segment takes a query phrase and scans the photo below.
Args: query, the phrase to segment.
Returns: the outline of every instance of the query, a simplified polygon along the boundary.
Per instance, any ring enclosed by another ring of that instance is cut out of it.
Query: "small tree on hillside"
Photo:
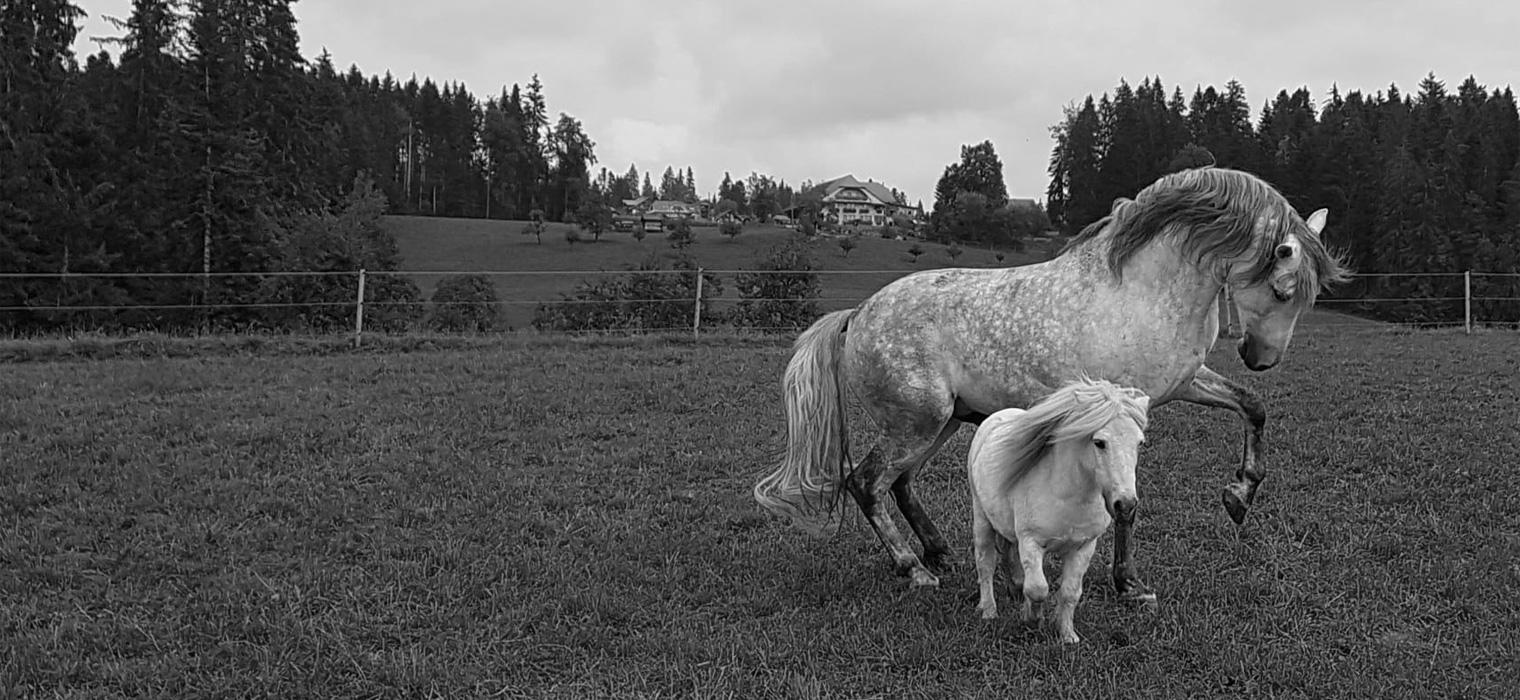
[[[994,256],[997,262],[1001,264],[1005,259],[1005,254],[1001,251],[996,251]]]
[[[534,235],[538,244],[542,245],[542,236],[545,230],[544,215],[542,209],[535,209],[530,212],[528,225],[523,228],[522,233]]]
[[[683,251],[694,242],[693,232],[689,221],[684,218],[676,218],[667,224],[669,231],[666,238],[671,241],[672,247]]]
[[[838,239],[838,244],[846,258],[848,257],[850,251],[854,249],[857,245],[856,239],[856,235],[847,235]]]
[[[589,199],[576,211],[576,218],[579,226],[592,236],[593,241],[599,242],[600,236],[606,230],[611,227],[613,215],[612,210],[598,199]]]
[[[913,263],[916,263],[918,259],[925,251],[919,243],[915,242],[906,252],[911,256]]]
[[[742,226],[738,221],[730,220],[726,220],[720,226],[720,233],[728,237],[731,244],[742,231]]]
[[[647,234],[640,220],[636,225],[631,235],[638,241],[642,243]]]
[[[953,264],[959,256],[963,253],[963,249],[955,242],[952,242],[945,247],[945,252],[952,262]]]

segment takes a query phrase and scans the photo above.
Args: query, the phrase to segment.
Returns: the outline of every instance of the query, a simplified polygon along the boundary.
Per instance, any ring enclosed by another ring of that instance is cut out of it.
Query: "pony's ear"
[[[1305,221],[1307,226],[1316,235],[1320,235],[1327,221],[1328,213],[1328,209],[1321,208],[1310,215]]]

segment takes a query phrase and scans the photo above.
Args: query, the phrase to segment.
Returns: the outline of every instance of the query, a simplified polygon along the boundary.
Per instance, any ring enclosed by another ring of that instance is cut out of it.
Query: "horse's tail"
[[[787,518],[795,525],[815,536],[828,537],[837,532],[840,487],[851,468],[844,410],[844,389],[838,373],[846,323],[856,310],[847,309],[826,314],[798,337],[783,379],[787,436],[784,456],[777,469],[757,482],[753,492],[757,502],[772,512]]]

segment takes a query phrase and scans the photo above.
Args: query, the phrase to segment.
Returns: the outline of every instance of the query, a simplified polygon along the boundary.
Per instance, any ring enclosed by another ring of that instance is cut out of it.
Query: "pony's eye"
[[[1099,438],[1095,438],[1094,443],[1095,447],[1100,450],[1106,450],[1107,446],[1107,441],[1103,439]]]
[[[1286,293],[1279,289],[1273,288],[1273,296],[1280,302],[1287,302],[1292,299],[1292,295]]]

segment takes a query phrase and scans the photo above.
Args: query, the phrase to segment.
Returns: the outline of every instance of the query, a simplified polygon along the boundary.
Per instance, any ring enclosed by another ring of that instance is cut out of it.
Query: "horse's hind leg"
[[[891,552],[899,575],[910,576],[913,586],[937,586],[939,582],[914,552],[885,508],[884,499],[897,481],[929,458],[942,442],[937,429],[933,437],[892,440],[883,436],[864,457],[845,483],[878,536]],[[938,539],[941,553],[948,549],[921,507],[908,506],[919,518],[915,531],[927,523],[931,534]],[[917,504],[909,490],[908,502]],[[909,523],[916,522],[910,515]]]
[[[950,567],[950,547],[914,492],[912,481],[923,466],[958,429],[960,422],[953,419],[948,422],[927,452],[897,478],[892,484],[892,492],[900,511],[923,546],[923,557],[925,564],[934,569],[944,571]]]

